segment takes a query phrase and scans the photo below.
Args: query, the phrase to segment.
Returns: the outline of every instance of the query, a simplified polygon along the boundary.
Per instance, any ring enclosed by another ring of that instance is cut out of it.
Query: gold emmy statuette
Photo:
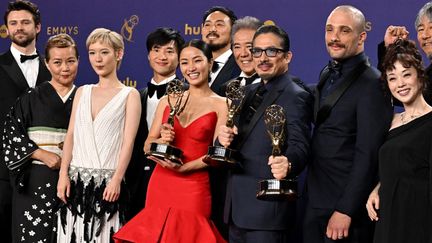
[[[239,80],[234,79],[229,82],[226,88],[226,103],[228,108],[228,112],[226,126],[232,128],[234,125],[234,116],[238,113],[239,109],[242,105],[245,94],[244,88]],[[203,161],[207,164],[214,167],[233,167],[237,163],[235,157],[236,151],[232,149],[221,146],[209,146],[207,155],[204,157]],[[231,100],[231,103],[228,101]]]
[[[168,101],[170,109],[168,120],[167,123],[174,127],[174,116],[181,114],[185,107],[187,103],[189,98],[189,94],[188,94],[184,103],[182,103],[184,96],[185,88],[184,90],[184,85],[182,81],[178,79],[174,79],[168,83],[167,89]],[[182,150],[173,146],[169,144],[155,143],[150,143],[150,150],[147,154],[163,159],[168,159],[175,163],[182,164],[181,159],[183,152]],[[173,105],[170,98],[175,98],[175,102]]]
[[[259,181],[259,190],[257,193],[256,197],[261,200],[266,200],[270,201],[279,200],[295,200],[297,197],[297,179],[284,179],[280,180],[276,179],[267,179]],[[272,141],[272,156],[279,156],[281,152],[280,146],[282,145],[285,138],[285,133],[284,129],[286,120],[285,114],[283,108],[278,105],[274,104],[266,108],[264,116],[264,121],[266,125],[267,131]]]

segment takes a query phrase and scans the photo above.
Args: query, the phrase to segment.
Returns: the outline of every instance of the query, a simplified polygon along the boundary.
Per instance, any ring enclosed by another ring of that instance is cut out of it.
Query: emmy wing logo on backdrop
[[[132,38],[134,29],[139,22],[139,17],[136,15],[131,15],[129,18],[129,19],[130,20],[124,19],[124,23],[122,27],[120,32],[124,39],[128,41],[129,42],[133,42]]]
[[[7,38],[8,36],[6,25],[1,25],[0,28],[0,37],[3,38]]]

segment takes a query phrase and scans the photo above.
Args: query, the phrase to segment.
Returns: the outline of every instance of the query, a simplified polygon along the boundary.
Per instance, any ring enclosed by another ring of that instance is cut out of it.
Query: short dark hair
[[[257,37],[262,34],[271,33],[277,35],[281,40],[281,46],[284,51],[287,52],[290,50],[290,40],[288,35],[283,29],[278,26],[274,25],[264,25],[260,27],[259,27],[254,35],[253,39],[253,43]]]
[[[403,67],[408,68],[412,67],[416,70],[419,81],[422,85],[423,91],[426,87],[426,75],[424,67],[422,60],[422,56],[419,51],[414,41],[410,40],[399,39],[394,43],[389,45],[386,51],[382,67],[383,67],[383,71],[381,74],[381,80],[382,78],[384,88],[387,94],[391,94],[387,84],[387,71],[395,69],[395,64],[398,60],[402,65]]]
[[[184,48],[189,47],[194,47],[202,51],[203,53],[206,57],[209,62],[212,61],[213,57],[212,52],[209,45],[207,43],[200,39],[194,39],[185,43],[181,49],[183,50]]]
[[[4,22],[7,27],[7,19],[10,13],[10,12],[15,11],[25,10],[31,13],[32,14],[35,25],[39,25],[41,22],[41,18],[39,10],[37,5],[29,1],[23,0],[19,0],[21,1],[9,2],[9,3],[6,11],[4,15]]]
[[[150,33],[147,37],[146,43],[147,51],[150,52],[152,48],[156,45],[162,45],[160,46],[167,44],[172,41],[174,41],[176,48],[177,52],[179,53],[181,48],[184,44],[185,42],[184,38],[180,35],[180,32],[171,28],[163,27],[161,27]]]
[[[75,56],[78,60],[79,56],[78,49],[75,42],[71,36],[67,34],[63,33],[62,33],[50,37],[47,42],[46,44],[45,51],[45,58],[48,63],[50,59],[50,50],[53,48],[66,48],[71,47],[75,50]]]
[[[230,19],[231,27],[237,19],[237,17],[232,10],[228,9],[227,7],[219,6],[213,6],[205,12],[203,18],[202,23],[204,24],[208,16],[212,13],[217,11],[221,12],[229,17]]]

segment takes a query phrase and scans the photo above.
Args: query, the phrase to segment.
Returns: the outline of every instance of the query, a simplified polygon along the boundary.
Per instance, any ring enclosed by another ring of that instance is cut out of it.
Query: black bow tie
[[[148,82],[148,97],[150,97],[151,98],[154,94],[156,90],[157,93],[157,98],[160,99],[166,93],[167,83],[165,84],[160,85],[156,85],[150,82],[149,84]]]
[[[33,54],[35,55],[20,55],[20,62],[22,63],[28,60],[32,60],[38,57],[40,55],[36,54]]]
[[[250,84],[258,78],[259,78],[258,74],[256,73],[250,77],[244,77],[245,81],[245,85],[249,85]]]
[[[219,67],[219,63],[216,61],[214,61],[212,67],[211,72],[214,73],[217,71],[218,71]]]

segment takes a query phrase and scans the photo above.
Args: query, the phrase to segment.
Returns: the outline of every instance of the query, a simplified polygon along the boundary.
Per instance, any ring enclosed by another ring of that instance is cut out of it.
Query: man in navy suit
[[[178,64],[179,52],[184,43],[184,39],[177,30],[170,28],[162,27],[164,28],[158,28],[152,32],[147,36],[146,45],[148,53],[148,58],[150,66],[153,71],[153,77],[148,83],[147,88],[140,90],[142,109],[141,117],[139,126],[135,141],[131,159],[125,176],[127,186],[130,192],[130,203],[126,215],[127,220],[131,219],[135,215],[144,208],[148,183],[155,166],[154,162],[147,159],[144,153],[144,143],[147,138],[150,127],[151,127],[155,112],[161,98],[165,95],[168,82],[176,78],[176,71]]]
[[[240,157],[241,169],[232,171],[229,178],[225,208],[225,220],[229,225],[229,242],[240,243],[267,242],[290,242],[294,236],[296,209],[296,202],[283,200],[277,201],[266,201],[257,199],[258,181],[265,179],[294,177],[300,173],[304,167],[308,158],[313,96],[300,85],[293,81],[293,77],[288,72],[288,67],[292,57],[289,38],[286,32],[277,26],[263,26],[258,29],[253,38],[252,54],[255,70],[263,81],[246,86],[246,92],[245,102],[240,112],[240,116],[234,128],[222,126],[217,140],[224,146],[230,146],[239,151]],[[281,146],[281,156],[272,156],[272,143],[265,126],[264,115],[266,108],[273,104],[277,104],[283,107],[286,118],[284,142]]]
[[[19,96],[28,89],[51,79],[51,76],[44,63],[42,58],[39,57],[36,51],[36,38],[41,29],[40,14],[37,6],[31,2],[25,1],[18,1],[9,3],[4,19],[8,34],[12,42],[10,50],[0,55],[0,129],[3,130],[3,125],[5,117],[11,107]],[[0,235],[3,242],[11,242],[11,205],[12,199],[9,172],[5,165],[3,158],[0,159]]]
[[[392,115],[390,103],[384,96],[381,88],[379,71],[369,65],[368,58],[364,52],[364,43],[366,39],[365,24],[365,18],[362,12],[354,7],[345,5],[336,7],[328,16],[325,28],[325,39],[328,53],[333,60],[321,72],[320,81],[315,90],[315,123],[312,141],[312,158],[308,169],[307,186],[308,203],[304,220],[303,235],[304,242],[310,243],[339,242],[361,242],[368,243],[372,242],[373,226],[367,215],[365,205],[368,195],[376,183],[378,151],[390,126]]]
[[[233,11],[225,7],[219,6],[214,6],[204,13],[202,25],[202,40],[208,44],[212,50],[213,58],[213,66],[211,71],[209,84],[212,90],[219,95],[225,96],[222,87],[224,83],[239,76],[241,71],[236,63],[231,50],[231,33],[232,27],[237,18]]]

